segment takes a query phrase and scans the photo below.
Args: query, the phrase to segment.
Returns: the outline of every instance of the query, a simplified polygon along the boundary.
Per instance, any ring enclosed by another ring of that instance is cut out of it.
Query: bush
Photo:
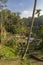
[[[6,44],[5,43],[6,46],[15,47],[17,43],[15,39],[12,39],[8,40]]]
[[[12,34],[16,34],[17,32],[15,26],[9,25],[11,24],[6,23],[5,26],[6,31],[12,33]]]

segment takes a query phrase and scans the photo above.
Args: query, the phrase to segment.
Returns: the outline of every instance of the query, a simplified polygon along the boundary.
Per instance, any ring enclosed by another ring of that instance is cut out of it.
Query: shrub
[[[5,45],[8,46],[12,47],[16,46],[16,42],[17,43],[15,39],[10,39],[10,41],[9,39]]]

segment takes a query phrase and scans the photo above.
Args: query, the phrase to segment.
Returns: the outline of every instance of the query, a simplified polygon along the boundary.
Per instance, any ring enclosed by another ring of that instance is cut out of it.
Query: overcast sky
[[[19,16],[23,17],[27,17],[25,18],[32,16],[32,12],[34,3],[34,0],[8,0],[7,4],[7,8],[14,12],[21,12],[21,15]],[[41,15],[43,15],[43,5],[43,0],[37,0],[37,7],[35,8],[40,9],[42,10],[41,12]]]

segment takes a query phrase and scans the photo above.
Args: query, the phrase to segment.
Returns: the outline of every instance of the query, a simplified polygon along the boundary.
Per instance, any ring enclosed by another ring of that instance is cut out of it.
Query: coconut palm
[[[36,13],[39,18],[41,10],[42,9],[37,9],[35,15]]]
[[[25,58],[27,51],[29,47],[30,42],[29,41],[30,37],[31,38],[32,31],[34,20],[34,18],[36,7],[37,0],[34,0],[34,5],[32,17],[32,22],[30,30],[30,32],[29,36],[27,40],[27,47],[23,56],[23,60]]]

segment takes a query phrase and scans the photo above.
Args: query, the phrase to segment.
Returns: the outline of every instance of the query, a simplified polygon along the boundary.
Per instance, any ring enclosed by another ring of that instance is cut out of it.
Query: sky
[[[32,16],[32,12],[34,3],[34,0],[8,0],[7,4],[6,2],[7,6],[7,9],[11,10],[13,12],[21,12],[20,16],[22,17],[20,18],[27,17],[25,18]],[[36,9],[41,9],[42,11],[41,10],[41,15],[43,15],[43,0],[37,0],[37,4]]]

